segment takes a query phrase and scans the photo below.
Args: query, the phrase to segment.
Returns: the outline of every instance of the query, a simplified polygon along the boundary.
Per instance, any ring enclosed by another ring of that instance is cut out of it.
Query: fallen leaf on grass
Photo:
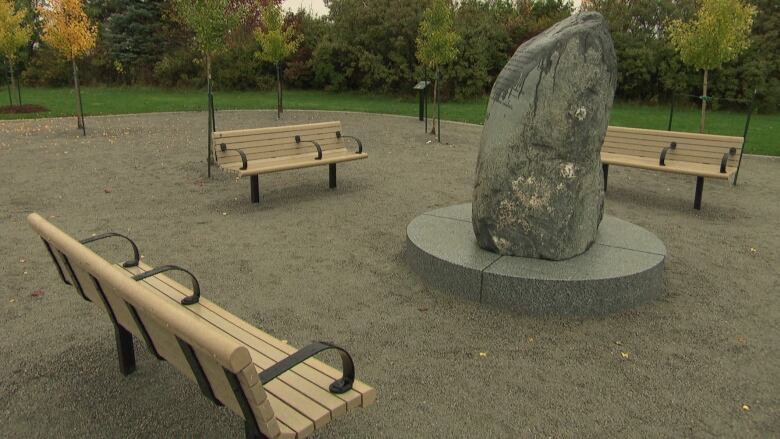
[[[758,250],[755,248],[751,247],[750,250],[751,254],[755,256],[756,255],[758,254]]]
[[[419,310],[417,311],[424,312],[428,311],[429,308],[425,307],[421,307],[417,309]]]
[[[15,303],[16,299],[13,298],[9,300],[9,303]]]
[[[620,352],[622,358],[625,359],[629,359],[630,355],[630,353],[628,352]]]
[[[45,295],[45,293],[44,291],[39,289],[32,292],[31,295],[32,297],[37,298],[41,297]]]
[[[622,342],[618,340],[618,341],[613,342],[615,343],[615,345],[620,346],[622,345]]]
[[[751,407],[747,404],[743,404],[741,408],[742,408],[743,411],[750,411],[751,409]]]
[[[479,356],[484,358],[487,357],[488,353],[487,355],[487,352],[479,352]]]
[[[529,343],[533,343],[535,341],[534,337],[528,337],[527,340]]]
[[[112,188],[108,187],[107,187],[103,189],[104,193],[109,194],[107,193],[112,193]]]
[[[26,261],[26,259],[24,258],[20,258],[19,261],[21,263],[25,263]]]

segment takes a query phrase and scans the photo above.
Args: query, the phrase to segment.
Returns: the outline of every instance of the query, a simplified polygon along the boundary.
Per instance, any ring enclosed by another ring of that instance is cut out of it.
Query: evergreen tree
[[[730,97],[742,97],[749,98],[756,88],[759,92],[758,101],[762,109],[769,111],[776,111],[780,106],[780,1],[774,0],[752,0],[751,2],[757,9],[757,13],[754,19],[753,30],[750,41],[750,47],[736,60],[724,66],[714,80],[717,93]]]
[[[162,16],[165,0],[128,0],[121,3],[120,8],[114,12],[106,19],[103,30],[103,41],[112,60],[118,72],[124,75],[128,80],[147,79],[151,74],[152,66],[159,61],[166,46],[166,37]]]

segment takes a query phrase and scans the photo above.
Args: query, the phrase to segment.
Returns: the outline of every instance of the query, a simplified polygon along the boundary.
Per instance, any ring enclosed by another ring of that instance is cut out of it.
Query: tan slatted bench
[[[744,143],[744,137],[738,137],[609,126],[606,135],[601,153],[601,157],[604,173],[604,188],[606,192],[609,166],[614,165],[697,176],[694,204],[694,209],[700,209],[704,178],[711,178],[735,181],[739,169]]]
[[[222,169],[237,173],[239,177],[250,176],[251,202],[260,203],[259,181],[259,175],[302,168],[329,165],[329,188],[336,188],[336,164],[344,162],[367,158],[360,140],[352,136],[343,136],[341,122],[328,122],[242,130],[222,131],[214,132],[212,138],[212,149],[216,163]],[[356,151],[348,149],[345,139],[349,139],[355,142],[357,146]]]
[[[200,287],[193,276],[191,289],[161,273],[172,270],[187,271],[175,266],[151,267],[141,262],[137,245],[123,235],[109,233],[78,241],[69,236],[37,214],[31,214],[27,220],[42,239],[52,258],[62,281],[74,287],[83,299],[95,303],[106,312],[114,326],[121,374],[128,375],[136,369],[133,336],[144,342],[155,358],[166,361],[199,386],[204,395],[217,405],[223,405],[244,419],[247,438],[304,438],[326,425],[330,420],[356,408],[370,406],[376,399],[376,390],[354,378],[354,366],[348,352],[329,343],[317,342],[299,350],[260,330],[200,296]],[[134,257],[123,264],[111,264],[84,245],[108,237],[123,237],[131,243]],[[343,360],[341,371],[313,358],[315,354],[330,349],[335,350]]]

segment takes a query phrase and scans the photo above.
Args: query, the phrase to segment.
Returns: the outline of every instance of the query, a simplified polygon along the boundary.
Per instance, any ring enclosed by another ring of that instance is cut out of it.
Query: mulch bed
[[[49,109],[40,105],[30,104],[25,104],[21,105],[7,106],[0,107],[0,114],[18,114],[31,113],[48,112]]]

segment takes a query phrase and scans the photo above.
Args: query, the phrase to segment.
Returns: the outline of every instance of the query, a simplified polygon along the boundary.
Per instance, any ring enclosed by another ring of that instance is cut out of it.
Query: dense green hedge
[[[306,89],[355,90],[382,93],[409,93],[412,85],[426,74],[415,59],[415,40],[419,23],[428,0],[330,0],[330,16],[317,18],[302,12],[287,15],[287,23],[300,31],[306,38],[298,53],[285,64],[284,76],[287,86]],[[98,85],[134,84],[173,87],[202,87],[205,82],[200,56],[191,46],[191,35],[174,20],[169,2],[162,0],[95,0],[88,3],[90,16],[100,24],[101,37],[95,52],[81,63],[82,76],[87,84]],[[691,94],[700,94],[701,74],[683,65],[666,41],[664,31],[668,19],[692,17],[696,0],[586,0],[586,7],[603,13],[609,21],[619,60],[618,98],[650,103],[665,100],[672,91]],[[487,94],[496,76],[518,45],[570,13],[572,9],[567,0],[462,0],[457,3],[456,28],[461,36],[458,59],[444,69],[442,92],[448,98],[467,98]],[[738,59],[711,74],[711,94],[731,98],[749,97],[754,87],[760,90],[760,107],[773,112],[780,108],[780,3],[776,0],[749,0],[759,8],[750,49]],[[254,57],[255,43],[248,25],[234,34],[226,51],[214,60],[214,74],[217,88],[241,90],[271,88],[274,70]],[[43,44],[32,45],[24,63],[23,81],[25,85],[60,86],[70,82],[70,68]]]

